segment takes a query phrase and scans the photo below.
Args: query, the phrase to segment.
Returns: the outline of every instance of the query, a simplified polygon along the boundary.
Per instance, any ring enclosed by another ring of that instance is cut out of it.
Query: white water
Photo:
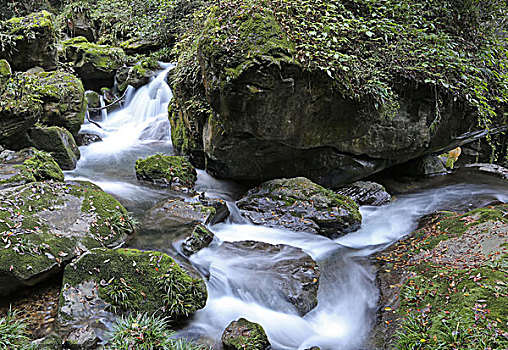
[[[374,322],[378,291],[375,284],[375,273],[367,258],[412,231],[421,216],[439,209],[461,210],[486,204],[493,200],[508,201],[508,188],[502,185],[461,183],[401,196],[392,203],[381,207],[362,207],[363,224],[360,230],[335,240],[312,234],[250,225],[241,219],[233,203],[229,203],[234,215],[225,223],[211,227],[217,238],[211,246],[192,256],[191,261],[200,271],[207,271],[209,275],[208,285],[209,297],[206,307],[198,312],[183,333],[214,339],[218,344],[224,328],[233,320],[243,317],[263,325],[274,349],[304,349],[316,345],[323,349],[366,349],[365,343]],[[83,131],[99,134],[104,140],[81,148],[82,157],[75,170],[66,174],[67,179],[88,179],[115,196],[130,209],[147,208],[158,200],[171,196],[168,192],[138,185],[134,173],[135,159],[159,152],[172,153],[167,116],[167,106],[172,94],[164,80],[170,67],[166,67],[150,84],[137,90],[129,90],[124,108],[108,114],[104,113],[99,128],[89,123],[83,125]],[[318,262],[321,272],[317,307],[302,318],[293,308],[272,290],[264,268],[265,257],[241,252],[224,254],[218,247],[223,241],[253,240],[275,244],[285,244],[301,248]],[[212,197],[233,201],[238,187],[228,182],[214,179],[202,171],[198,171],[197,189]]]

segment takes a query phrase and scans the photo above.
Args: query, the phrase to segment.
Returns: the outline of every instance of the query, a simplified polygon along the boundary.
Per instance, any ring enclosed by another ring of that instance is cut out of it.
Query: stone
[[[191,277],[169,256],[161,252],[149,251],[141,251],[134,249],[108,249],[100,248],[91,251],[65,268],[58,315],[59,320],[65,329],[71,329],[78,325],[88,324],[95,330],[99,329],[104,326],[90,319],[111,319],[113,314],[122,314],[126,312],[141,312],[152,314],[156,312],[165,316],[174,321],[184,319],[205,306],[207,298],[207,293],[204,281],[200,278]]]
[[[88,108],[99,108],[101,107],[100,96],[97,92],[91,90],[87,90],[86,92],[85,90],[85,97],[87,98],[88,104]]]
[[[185,236],[191,235],[198,224],[204,225],[212,225],[224,221],[230,213],[225,202],[219,199],[203,199],[198,202],[190,202],[180,198],[171,198],[162,201],[146,212],[142,225],[145,230],[161,232],[172,237]]]
[[[32,286],[62,270],[66,264],[90,249],[100,247],[115,247],[124,243],[126,239],[134,230],[134,225],[124,207],[116,200],[91,183],[83,182],[68,183],[54,182],[33,182],[21,186],[0,190],[0,232],[8,232],[0,248],[0,296],[4,296],[26,286]]]
[[[338,194],[346,196],[354,200],[357,204],[361,206],[365,205],[378,206],[389,203],[391,200],[391,196],[382,185],[374,182],[368,181],[358,181],[351,184],[341,188],[336,191]]]
[[[23,17],[18,17],[12,18],[4,22],[4,30],[6,35],[12,38],[12,44],[7,44],[7,46],[0,51],[0,59],[7,59],[12,67],[15,71],[25,71],[35,66],[39,66],[47,70],[54,70],[57,66],[57,56],[56,39],[57,37],[54,26],[54,18],[52,14],[46,11],[42,11]]]
[[[120,91],[124,91],[127,87],[129,85],[135,88],[138,88],[145,85],[149,83],[150,79],[154,76],[157,70],[160,70],[160,66],[159,63],[151,59],[146,58],[139,61],[133,66],[124,68],[119,70],[115,78],[115,80]]]
[[[11,68],[7,60],[3,59],[0,59],[0,83],[3,84],[9,79],[12,73]]]
[[[237,281],[230,281],[232,289],[251,294],[257,296],[256,300],[262,300],[269,308],[278,310],[282,312],[293,313],[303,316],[317,306],[317,296],[320,274],[319,266],[309,255],[299,248],[281,244],[275,245],[252,241],[241,241],[237,242],[225,242],[220,246],[216,248],[221,255],[221,264],[225,264],[230,269],[234,270],[236,276],[248,276],[245,285],[240,277]],[[245,265],[243,258],[248,260],[250,265]],[[253,279],[257,282],[255,286],[251,283]]]
[[[75,168],[80,155],[79,149],[70,132],[65,129],[56,126],[46,127],[40,126],[42,127],[35,127],[29,130],[29,136],[33,145],[37,148],[46,151],[52,155],[63,170],[71,170]]]
[[[499,177],[504,180],[508,180],[508,169],[499,165],[495,164],[487,163],[475,163],[471,164],[468,164],[461,168],[460,170],[464,172],[468,172],[472,173],[477,172],[488,174]]]
[[[86,327],[81,327],[71,332],[65,341],[65,346],[70,350],[95,350],[100,340],[94,331],[88,326],[84,326]]]
[[[337,194],[314,183],[308,179],[300,177],[299,178],[271,180],[262,184],[258,187],[249,190],[245,196],[237,202],[240,213],[254,223],[271,227],[285,228],[294,231],[303,231],[318,234],[331,238],[335,238],[358,229],[361,224],[361,216],[357,203],[345,196]]]
[[[157,154],[146,158],[137,160],[135,166],[136,175],[139,180],[163,187],[170,187],[179,190],[192,190],[197,179],[197,174],[195,169],[186,158],[177,156],[168,156],[160,154]]]
[[[56,334],[52,334],[44,337],[45,338],[38,339],[32,342],[32,346],[33,346],[35,350],[62,350],[63,348],[63,342],[61,338],[57,335]]]
[[[116,72],[127,60],[125,53],[121,48],[105,45],[100,45],[88,42],[85,37],[76,37],[63,42],[66,61],[71,63],[75,70],[77,75],[81,78],[86,89],[98,90],[104,86],[113,86]]]
[[[98,135],[90,133],[78,133],[78,134],[75,140],[77,145],[80,146],[86,146],[91,144],[95,142],[99,142],[103,139]]]
[[[17,186],[31,182],[48,180],[63,181],[64,176],[62,171],[51,155],[43,151],[40,151],[33,148],[29,148],[13,153],[7,153],[5,157],[1,156],[5,153],[0,154],[0,189]]]
[[[182,244],[182,250],[185,255],[189,256],[199,251],[204,248],[208,247],[212,242],[214,238],[214,234],[208,229],[202,225],[197,225],[194,229],[190,236],[187,237]]]
[[[264,330],[261,325],[249,321],[244,318],[240,318],[239,320],[231,322],[224,331],[221,338],[224,350],[241,350],[245,349],[262,350],[269,348],[270,344]]]
[[[97,32],[94,24],[90,17],[90,10],[84,6],[76,6],[69,12],[66,25],[67,30],[72,37],[84,37],[90,42],[95,42],[97,39]]]
[[[121,43],[120,46],[126,53],[130,55],[137,54],[148,54],[160,48],[162,43],[149,39],[151,38],[133,38],[128,40]]]

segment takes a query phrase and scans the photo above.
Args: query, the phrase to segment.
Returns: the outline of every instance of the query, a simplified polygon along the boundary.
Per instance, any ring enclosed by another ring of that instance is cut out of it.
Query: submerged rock
[[[133,249],[95,249],[86,254],[65,269],[59,309],[59,320],[66,328],[89,323],[91,318],[107,317],[112,313],[121,313],[127,311],[145,312],[151,314],[155,312],[161,313],[175,320],[185,318],[205,306],[207,295],[206,287],[202,279],[189,276],[171,257],[161,252],[147,251],[141,251]],[[97,323],[92,321],[90,325],[97,328]]]
[[[157,154],[144,159],[137,159],[135,167],[136,175],[138,179],[158,186],[167,187],[171,187],[175,189],[190,190],[193,188],[197,178],[197,174],[195,169],[186,158],[177,156],[169,156]]]
[[[57,68],[57,61],[56,34],[53,22],[53,15],[46,11],[33,13],[25,17],[16,17],[6,21],[3,24],[6,36],[10,37],[12,41],[6,41],[6,47],[2,46],[2,50],[0,50],[0,58],[8,59],[13,69],[19,71],[24,71],[36,66],[44,67],[44,69],[51,70]]]
[[[37,148],[48,152],[52,155],[63,170],[71,170],[76,167],[77,161],[80,157],[80,152],[71,133],[65,129],[55,126],[48,127],[38,126],[29,130],[29,136],[32,144]]]
[[[235,270],[235,276],[239,276],[238,281],[230,281],[234,289],[254,295],[257,299],[267,303],[267,307],[287,312],[297,312],[301,317],[318,305],[317,296],[320,273],[318,265],[309,255],[299,248],[281,244],[275,245],[252,241],[240,241],[238,242],[226,242],[217,248],[221,256],[221,264],[227,264],[227,268]],[[280,298],[289,305],[279,303]],[[253,279],[257,282],[252,284]]]
[[[0,189],[17,186],[31,182],[48,180],[63,181],[64,176],[62,171],[51,155],[43,151],[40,151],[33,148],[29,148],[13,153],[8,154],[4,158],[0,153]]]
[[[77,145],[80,146],[86,146],[91,144],[95,142],[99,142],[103,139],[98,135],[90,133],[80,133],[76,136],[75,140]]]
[[[91,248],[102,247],[115,247],[123,243],[133,231],[133,225],[126,210],[120,203],[91,183],[83,182],[71,184],[67,183],[47,183],[35,182],[18,187],[0,190],[0,232],[3,232],[3,241],[0,247],[0,295],[4,296],[24,286],[31,286],[59,271],[69,262]]]
[[[286,228],[295,231],[304,231],[319,234],[331,238],[335,238],[358,229],[361,223],[361,215],[357,204],[350,198],[333,192],[322,187],[305,178],[299,178],[271,180],[262,184],[258,187],[249,190],[245,196],[237,202],[240,212],[254,223],[274,227]]]
[[[221,338],[224,350],[242,350],[246,349],[259,350],[266,350],[270,345],[267,336],[261,325],[249,321],[244,318],[240,318],[239,320],[231,322],[224,331]]]
[[[72,64],[78,76],[82,79],[84,84],[87,89],[92,89],[97,90],[104,86],[113,86],[116,70],[123,66],[127,59],[124,51],[120,48],[104,45],[99,45],[88,42],[85,37],[77,37],[63,42],[66,60]]]
[[[377,206],[385,204],[391,202],[391,196],[382,185],[374,182],[368,181],[358,181],[351,184],[341,188],[337,192],[338,194],[346,196],[354,200],[357,204],[361,206],[366,205]]]

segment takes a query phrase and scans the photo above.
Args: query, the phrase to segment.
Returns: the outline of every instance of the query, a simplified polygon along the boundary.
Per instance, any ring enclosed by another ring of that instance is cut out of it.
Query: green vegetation
[[[0,318],[0,349],[8,349],[31,350],[35,348],[31,344],[31,339],[27,335],[26,325],[23,320],[18,318],[16,311],[9,310],[6,316]]]
[[[107,350],[127,350],[131,349],[150,350],[205,350],[209,348],[194,343],[194,342],[183,339],[174,339],[175,333],[168,328],[168,319],[163,317],[141,313],[133,314],[126,317],[122,317],[116,322],[110,335],[110,339],[106,347]]]
[[[64,176],[62,171],[51,155],[43,151],[35,150],[33,156],[23,162],[23,166],[30,172],[32,173],[36,181],[51,180],[62,181],[64,180]]]

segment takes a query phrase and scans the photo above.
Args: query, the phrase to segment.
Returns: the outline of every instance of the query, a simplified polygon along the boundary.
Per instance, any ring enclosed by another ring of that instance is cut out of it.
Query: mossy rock
[[[0,59],[0,84],[6,84],[4,83],[8,80],[12,73],[11,68],[7,60],[3,59]]]
[[[71,133],[65,129],[55,126],[48,127],[42,126],[38,126],[29,130],[29,134],[32,144],[37,148],[48,152],[52,155],[63,170],[70,170],[74,169],[80,156],[80,152]]]
[[[239,320],[231,322],[225,330],[222,336],[222,343],[225,350],[242,350],[246,349],[259,350],[266,350],[270,345],[267,336],[261,325],[249,321],[244,318],[240,318]]]
[[[4,33],[11,40],[7,40],[7,46],[0,51],[0,58],[8,59],[13,69],[19,71],[24,71],[36,66],[42,67],[48,70],[56,69],[57,63],[56,34],[53,22],[54,20],[53,15],[47,11],[40,11],[42,12],[33,13],[25,17],[16,17],[2,23]]]
[[[37,181],[51,180],[58,181],[64,181],[64,176],[61,169],[50,154],[33,148],[29,148],[17,152],[9,156],[8,159],[0,160],[0,188],[6,188]]]
[[[100,247],[115,247],[124,242],[127,236],[133,232],[133,224],[124,207],[116,200],[91,183],[83,182],[76,183],[35,182],[8,189],[0,190],[0,231],[4,233],[4,243],[0,248],[0,295],[6,295],[24,286],[36,284],[62,269],[70,261],[88,249]]]
[[[169,156],[159,154],[143,159],[137,159],[135,167],[136,175],[139,180],[145,181],[159,186],[168,187],[168,186],[177,189],[192,189],[197,179],[197,174],[195,169],[192,165],[186,158],[177,156]]]
[[[157,312],[169,317],[173,320],[180,320],[187,317],[206,305],[207,293],[203,279],[190,277],[171,257],[161,252],[149,251],[141,251],[133,249],[96,249],[85,255],[65,269],[59,309],[59,319],[67,325],[79,324],[88,314],[97,316],[102,312],[121,313],[127,311],[147,312],[151,314]],[[91,293],[84,302],[76,300],[76,295],[81,295]]]
[[[104,86],[113,86],[116,71],[127,62],[127,57],[121,48],[105,45],[100,45],[88,42],[85,37],[76,37],[63,42],[66,60],[72,64],[77,74],[82,80],[87,89],[97,90]]]
[[[12,96],[1,96],[0,105],[0,145],[6,146],[10,148],[20,149],[29,146],[29,142],[26,138],[26,131],[38,121],[43,112],[43,107],[39,100],[35,99],[32,95],[25,94],[19,98],[16,98]]]
[[[115,80],[118,85],[119,91],[124,91],[129,85],[135,88],[138,88],[145,85],[149,83],[150,79],[155,75],[155,72],[161,68],[158,62],[150,58],[145,57],[137,62],[134,66],[128,67],[118,71]]]
[[[299,178],[271,180],[262,184],[258,187],[251,189],[237,204],[242,214],[254,223],[274,227],[281,227],[296,231],[303,231],[320,234],[327,237],[334,238],[356,230],[360,227],[362,218],[359,209],[358,204],[348,197],[334,193],[334,192],[314,183],[308,179],[300,177]]]
[[[204,248],[208,247],[212,242],[214,238],[214,234],[205,226],[201,225],[197,225],[189,236],[182,243],[182,249],[183,253],[189,256],[199,251]]]
[[[46,125],[51,126],[59,126],[64,128],[71,132],[75,137],[84,121],[87,104],[82,83],[80,79],[69,73],[57,71],[58,72],[43,72],[37,74],[37,87],[35,92],[43,104],[43,114],[40,121]]]

